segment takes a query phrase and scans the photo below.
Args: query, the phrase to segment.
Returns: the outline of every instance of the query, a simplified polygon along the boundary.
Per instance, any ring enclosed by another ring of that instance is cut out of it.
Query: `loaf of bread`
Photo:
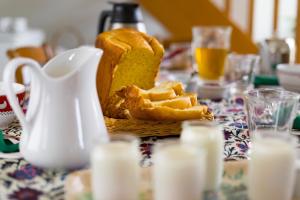
[[[155,81],[159,68],[159,66],[163,56],[164,50],[162,46],[155,38],[132,29],[116,29],[101,34],[97,37],[95,46],[98,48],[102,48],[104,52],[98,68],[97,77],[97,88],[100,101],[103,112],[105,113],[108,106],[112,105],[111,101],[116,101],[116,97],[113,97],[116,91],[120,90],[124,86],[135,85],[142,89],[149,89],[154,87]],[[114,98],[114,100],[109,99]]]

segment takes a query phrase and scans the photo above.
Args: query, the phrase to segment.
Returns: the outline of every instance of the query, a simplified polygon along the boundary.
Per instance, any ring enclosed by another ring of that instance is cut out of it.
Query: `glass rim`
[[[140,138],[139,138],[136,136],[132,134],[124,132],[125,133],[121,132],[118,132],[114,134],[109,136],[109,142],[122,141],[128,142],[132,142],[136,141],[136,142],[140,143]]]
[[[176,145],[181,145],[181,141],[179,139],[175,138],[168,138],[170,139],[163,140],[158,142],[154,144],[153,150],[153,154],[157,154],[155,153],[160,150],[162,148],[167,147],[165,146]]]
[[[182,122],[182,128],[188,127],[191,126],[196,126],[211,127],[216,127],[221,128],[221,125],[215,121],[203,120],[186,120]]]
[[[110,141],[98,141],[92,148],[91,154],[90,155],[90,159],[92,160],[97,159],[110,158],[114,159],[116,157],[110,155],[117,155],[118,158],[126,159],[132,156],[135,156],[135,159],[139,160],[137,162],[141,161],[140,160],[140,151],[139,149],[140,139],[132,135],[128,134],[113,134],[115,135],[110,135],[109,140]],[[112,151],[111,152],[111,148],[116,150]],[[120,147],[119,144],[123,144]]]
[[[153,157],[155,158],[159,154],[166,148],[174,146],[181,147],[188,149],[188,151],[192,151],[196,154],[202,157],[204,157],[206,156],[206,152],[204,148],[201,147],[201,148],[195,145],[191,145],[186,143],[181,142],[181,140],[179,139],[169,139],[158,142],[154,145],[153,152]]]
[[[263,141],[263,140],[268,138],[272,138],[281,139],[279,140],[284,141],[296,148],[298,143],[298,138],[295,136],[291,134],[285,133],[286,132],[282,133],[266,132],[262,132],[255,134],[255,135],[253,139],[254,144],[257,141]]]
[[[300,94],[282,89],[280,88],[259,88],[250,90],[244,92],[245,97],[250,100],[257,99],[264,100],[268,99],[287,100],[298,100],[298,102],[300,98]],[[263,92],[276,92],[281,95],[277,97],[267,98],[258,94],[262,93]]]
[[[254,59],[258,60],[260,59],[260,55],[256,54],[243,54],[233,53],[229,53],[228,56],[229,60],[231,58],[236,58],[241,59],[246,58],[244,59],[252,58],[256,58]]]
[[[101,138],[100,139],[98,138],[94,140],[93,144],[94,148],[99,147],[97,146],[105,145],[110,143],[119,142],[123,142],[121,141],[128,143],[136,144],[138,146],[141,142],[140,138],[139,138],[132,134],[125,132],[118,132],[114,134],[110,134],[108,137],[108,139],[105,139],[105,140]]]
[[[215,29],[228,30],[232,31],[232,26],[224,25],[196,25],[192,27],[192,30],[196,30],[209,29]]]

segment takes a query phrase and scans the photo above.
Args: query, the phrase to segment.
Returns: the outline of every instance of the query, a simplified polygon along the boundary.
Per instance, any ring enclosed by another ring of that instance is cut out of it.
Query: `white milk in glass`
[[[205,171],[205,154],[200,150],[192,146],[183,145],[178,143],[169,146],[163,147],[156,151],[154,155],[153,178],[154,200],[202,200],[202,193],[204,185],[205,177],[204,173]]]
[[[96,147],[93,152],[91,161],[92,169],[92,177],[93,199],[96,200],[138,200],[139,176],[139,151],[137,146],[132,145],[132,143],[128,143],[120,141],[117,141],[106,144],[103,144]]]
[[[294,199],[296,199],[300,200],[300,150],[298,147],[296,152],[297,154],[296,169],[296,173],[294,191]]]
[[[205,190],[210,191],[218,190],[220,186],[222,178],[223,172],[223,160],[224,142],[224,138],[222,130],[220,126],[216,125],[208,125],[193,124],[192,120],[190,125],[188,125],[189,121],[187,121],[183,127],[183,130],[181,134],[181,140],[183,143],[196,145],[199,148],[203,148],[206,152],[206,179]]]
[[[300,161],[298,156],[297,164],[296,167],[297,165],[296,174],[296,178],[294,190],[294,197],[295,199],[299,199],[300,200]]]
[[[248,194],[251,200],[291,200],[294,186],[296,156],[295,147],[295,140],[287,141],[282,138],[278,137],[280,134],[285,135],[281,133],[274,134],[273,132],[273,137],[254,138],[251,150],[249,165],[248,184]],[[290,135],[285,134],[286,138]],[[258,135],[263,133],[257,133]]]

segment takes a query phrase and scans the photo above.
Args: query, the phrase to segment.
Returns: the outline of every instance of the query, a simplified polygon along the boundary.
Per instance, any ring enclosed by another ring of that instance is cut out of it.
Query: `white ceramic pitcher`
[[[88,163],[89,159],[89,154],[95,139],[99,139],[108,140],[108,137],[96,90],[96,73],[98,64],[102,54],[102,50],[90,47],[83,47],[71,50],[57,56],[51,60],[42,68],[33,60],[25,58],[17,58],[8,63],[4,71],[4,79],[7,96],[10,103],[23,128],[20,144],[20,151],[26,160],[37,166],[51,168],[74,168],[82,166]],[[30,100],[26,116],[23,113],[19,105],[13,90],[13,82],[17,68],[22,65],[28,66],[32,74],[32,82]]]

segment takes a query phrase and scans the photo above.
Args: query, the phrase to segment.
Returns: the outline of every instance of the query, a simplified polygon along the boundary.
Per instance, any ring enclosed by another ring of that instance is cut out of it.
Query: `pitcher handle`
[[[24,130],[24,131],[29,132],[31,128],[30,124],[29,123],[26,119],[25,115],[22,110],[22,109],[19,104],[15,93],[13,88],[13,84],[16,71],[20,66],[24,65],[28,66],[31,70],[31,72],[35,74],[38,79],[42,71],[40,65],[35,61],[31,59],[27,58],[15,58],[7,64],[4,70],[3,77],[4,85],[4,89],[6,93],[9,102],[12,108],[20,122]]]

